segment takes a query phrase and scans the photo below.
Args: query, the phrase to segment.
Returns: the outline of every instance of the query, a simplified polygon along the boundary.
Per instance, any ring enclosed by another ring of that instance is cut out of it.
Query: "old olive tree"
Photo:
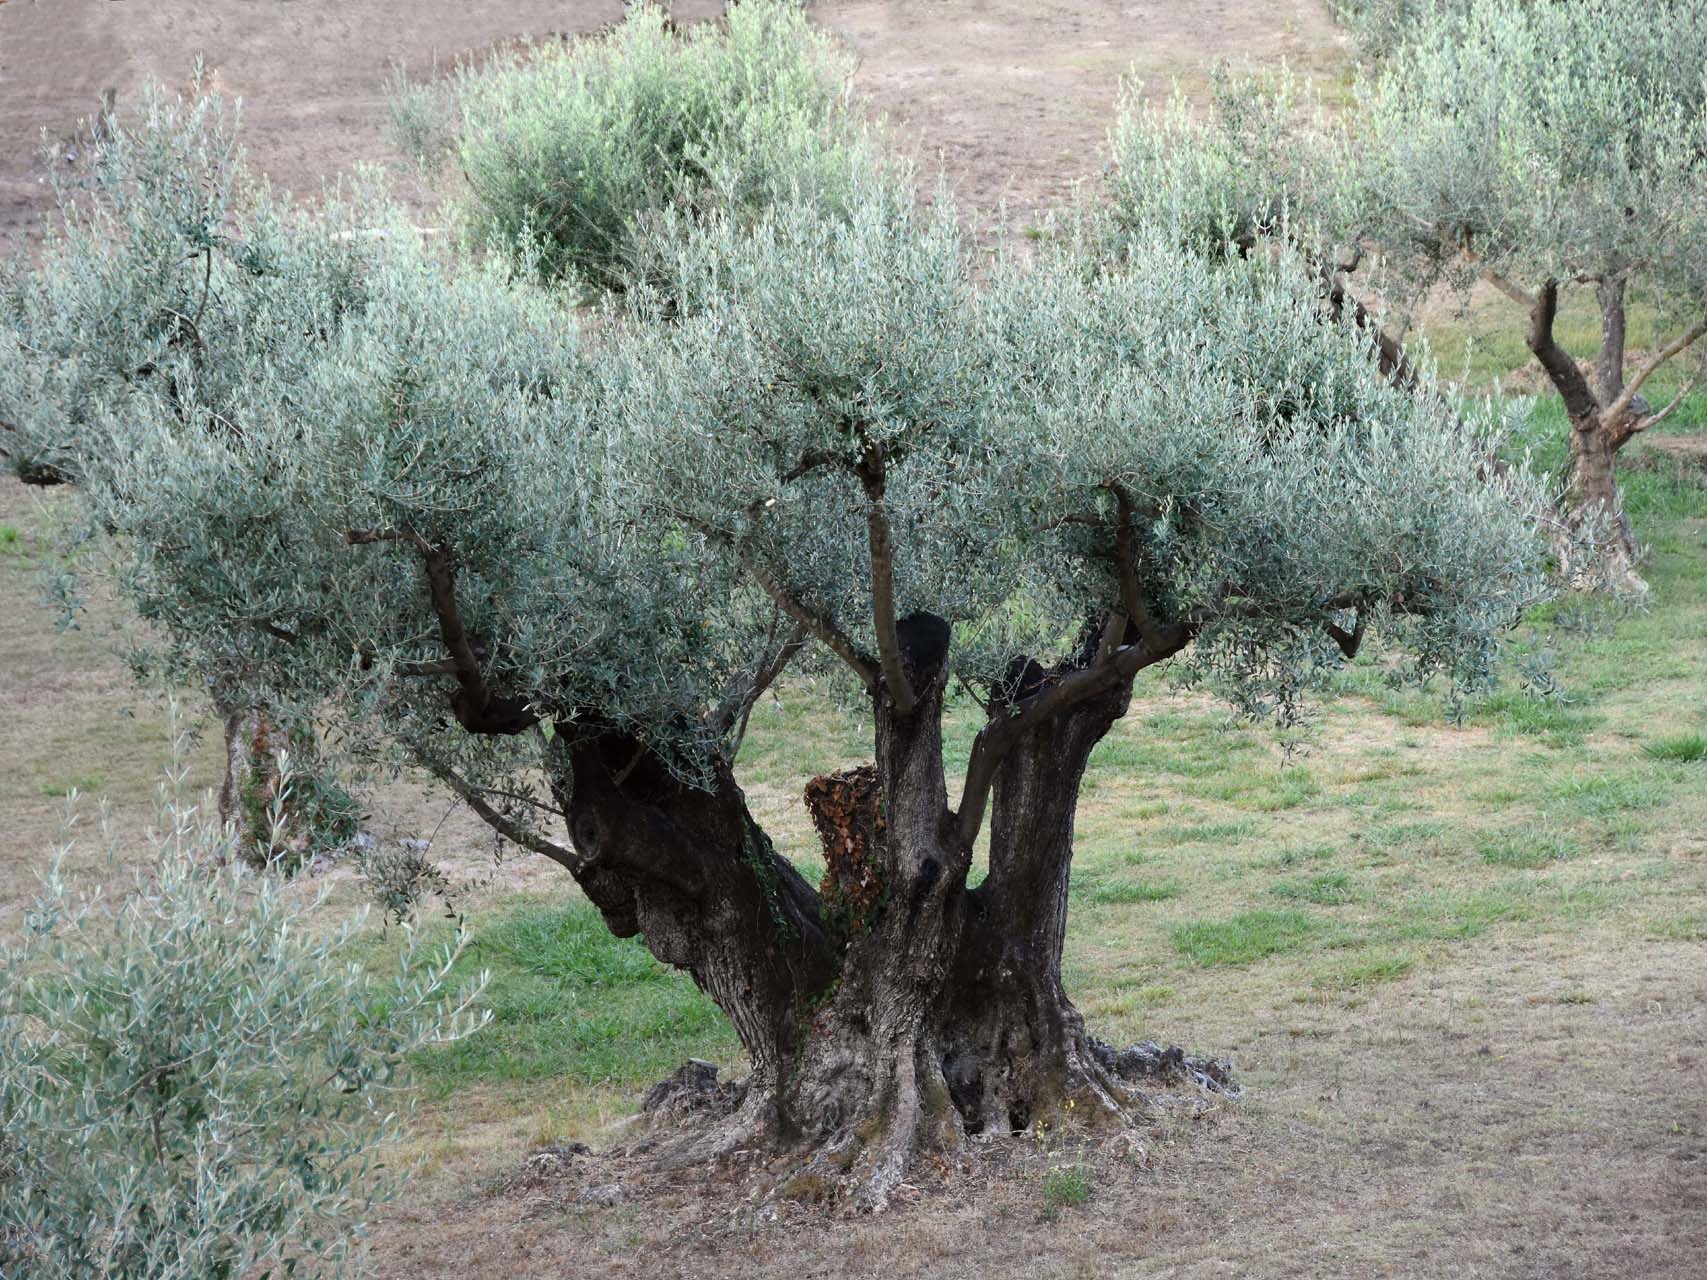
[[[1310,684],[1379,632],[1392,647],[1394,678],[1485,680],[1502,632],[1541,591],[1542,546],[1474,431],[1443,428],[1438,400],[1391,387],[1356,326],[1333,322],[1297,264],[1257,258],[1231,266],[1137,238],[1116,267],[1072,252],[993,264],[968,243],[946,199],[925,212],[895,166],[851,166],[829,201],[775,187],[764,201],[668,200],[624,231],[622,287],[591,308],[506,257],[446,253],[376,201],[294,213],[253,192],[228,204],[209,295],[243,318],[210,373],[195,332],[199,291],[152,347],[150,375],[108,379],[79,413],[104,442],[77,487],[130,595],[184,672],[239,669],[272,707],[334,707],[360,749],[430,770],[504,836],[562,866],[618,933],[686,972],[728,1015],[752,1063],[739,1108],[682,1138],[684,1156],[785,1148],[861,1204],[882,1205],[918,1155],[1059,1113],[1119,1121],[1136,1099],[1125,1058],[1092,1037],[1063,986],[1061,966],[1077,795],[1090,753],[1128,706],[1139,674],[1162,664],[1256,714],[1291,716]],[[871,764],[803,783],[830,870],[815,887],[773,846],[738,785],[738,749],[755,700],[797,672],[814,676],[870,727]],[[942,722],[951,701],[981,718],[964,775],[947,777]],[[112,268],[80,242],[39,268],[67,290]],[[43,350],[16,307],[7,318],[8,360]]]

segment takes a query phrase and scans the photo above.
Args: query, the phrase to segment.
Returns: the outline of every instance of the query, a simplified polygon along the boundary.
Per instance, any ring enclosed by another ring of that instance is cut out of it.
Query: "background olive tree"
[[[1514,322],[1565,407],[1569,422],[1563,490],[1566,524],[1556,545],[1566,577],[1640,591],[1638,540],[1623,513],[1615,457],[1628,440],[1666,419],[1702,377],[1707,294],[1707,8],[1697,0],[1655,6],[1619,0],[1540,5],[1517,0],[1467,0],[1463,3],[1369,6],[1381,20],[1380,58],[1363,70],[1352,110],[1333,120],[1253,85],[1223,96],[1206,127],[1134,110],[1116,133],[1115,203],[1129,223],[1171,216],[1147,181],[1159,166],[1194,170],[1196,207],[1228,209],[1227,237],[1250,233],[1237,219],[1302,235],[1337,301],[1377,264],[1382,274],[1364,291],[1398,307],[1414,306],[1440,288],[1461,293],[1484,281],[1517,307]],[[1600,349],[1586,365],[1566,350],[1557,333],[1561,311],[1578,292],[1592,296],[1599,315]],[[1647,351],[1628,350],[1628,307],[1634,300],[1651,312],[1657,338]],[[1661,404],[1646,399],[1656,374],[1681,366]],[[1390,364],[1405,360],[1392,336],[1382,335]],[[1188,159],[1169,158],[1163,147],[1184,144]],[[1592,534],[1586,550],[1571,533]]]

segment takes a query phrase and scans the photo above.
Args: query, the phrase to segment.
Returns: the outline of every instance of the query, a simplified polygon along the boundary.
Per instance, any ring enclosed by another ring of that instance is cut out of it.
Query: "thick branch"
[[[1638,368],[1620,395],[1607,409],[1607,421],[1616,424],[1628,411],[1637,393],[1652,374],[1666,362],[1691,346],[1707,332],[1707,316],[1664,346]]]
[[[417,531],[407,527],[347,531],[344,539],[350,546],[391,541],[412,545],[421,557],[432,604],[451,669],[460,687],[451,704],[459,723],[472,733],[507,735],[521,732],[539,722],[525,699],[496,696],[486,683],[478,658],[459,612],[455,589],[455,566],[448,552],[424,539]]]
[[[1597,281],[1597,295],[1602,315],[1602,343],[1596,366],[1596,390],[1601,402],[1614,403],[1622,392],[1627,326],[1625,301],[1626,281],[1621,275]]]
[[[1028,731],[1079,704],[1132,680],[1142,669],[1173,656],[1186,647],[1197,632],[1194,626],[1177,622],[1157,629],[1156,642],[1125,646],[1103,660],[1059,676],[1044,684],[1037,692],[1009,707],[998,708],[997,715],[977,734],[968,764],[957,821],[960,834],[969,846],[980,830],[995,774],[1002,759]]]
[[[1532,352],[1540,362],[1563,399],[1568,416],[1576,430],[1590,430],[1601,421],[1600,406],[1576,362],[1553,336],[1558,302],[1558,283],[1551,280],[1545,283],[1533,302],[1526,342]]]
[[[1107,486],[1114,496],[1117,504],[1116,548],[1117,570],[1121,600],[1124,611],[1136,627],[1145,646],[1152,649],[1160,647],[1160,636],[1155,623],[1143,599],[1137,572],[1138,553],[1134,523],[1134,505],[1122,485],[1111,482]]]
[[[1402,390],[1415,390],[1421,378],[1406,355],[1401,343],[1386,333],[1376,317],[1368,310],[1363,302],[1348,294],[1342,272],[1353,270],[1361,259],[1360,253],[1351,265],[1341,265],[1336,273],[1322,272],[1330,313],[1336,321],[1343,316],[1349,298],[1354,325],[1375,343],[1379,371],[1392,387]]]
[[[1331,621],[1326,623],[1325,627],[1329,635],[1336,643],[1347,660],[1355,658],[1365,634],[1366,624],[1364,614],[1359,610],[1352,630],[1348,632]]]
[[[1527,311],[1533,312],[1540,300],[1538,295],[1530,293],[1508,277],[1489,268],[1484,268],[1480,277]]]
[[[874,623],[883,679],[898,714],[904,717],[910,715],[916,704],[916,697],[903,667],[894,600],[892,531],[883,506],[886,472],[883,452],[878,445],[869,445],[857,470],[868,498],[867,515]]]

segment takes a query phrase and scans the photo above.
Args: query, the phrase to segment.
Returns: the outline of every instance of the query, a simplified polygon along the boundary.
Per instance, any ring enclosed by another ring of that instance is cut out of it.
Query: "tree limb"
[[[1707,333],[1707,316],[1658,351],[1635,372],[1621,394],[1607,409],[1607,421],[1617,423],[1627,412],[1637,393],[1650,376],[1667,361],[1688,348]]]
[[[1352,630],[1348,632],[1331,621],[1325,622],[1325,628],[1330,636],[1336,643],[1347,660],[1355,658],[1365,634],[1366,622],[1363,612],[1359,610]]]
[[[1663,408],[1640,419],[1621,429],[1615,429],[1613,439],[1613,449],[1620,448],[1632,436],[1662,422],[1676,410],[1707,374],[1707,362],[1705,362]]]
[[[787,639],[766,659],[762,661],[744,690],[727,697],[714,714],[713,721],[720,733],[735,729],[735,737],[730,752],[730,759],[734,757],[744,739],[749,716],[756,703],[799,653],[808,638],[808,630],[797,622]]]
[[[868,498],[867,517],[874,622],[883,679],[900,717],[910,715],[916,704],[916,698],[903,666],[897,626],[893,580],[893,556],[892,533],[883,505],[885,486],[885,463],[881,446],[867,445],[864,458],[856,469]]]
[[[450,667],[460,687],[450,703],[459,723],[469,732],[507,736],[521,732],[539,722],[526,699],[496,696],[487,683],[457,606],[454,563],[448,552],[425,539],[417,530],[405,527],[347,531],[343,538],[349,546],[396,541],[412,546],[421,557],[431,600]]]
[[[976,736],[965,776],[957,822],[960,835],[970,845],[980,830],[996,771],[1005,756],[1024,734],[1079,704],[1131,681],[1142,669],[1173,656],[1186,647],[1197,633],[1195,625],[1182,622],[1157,628],[1155,645],[1147,642],[1126,646],[1094,664],[1060,675],[1027,698],[1008,707],[1002,707]]]
[[[728,545],[743,566],[780,609],[843,660],[874,696],[881,688],[881,675],[877,666],[869,656],[861,652],[833,623],[815,613],[790,594],[773,574],[762,564],[746,554],[732,534],[685,512],[674,510],[670,513],[705,536]]]
[[[1146,647],[1160,648],[1160,636],[1155,623],[1143,599],[1137,573],[1136,531],[1133,523],[1134,505],[1124,488],[1112,480],[1105,485],[1115,498],[1117,507],[1116,544],[1117,575],[1123,610],[1133,623]]]
[[[492,806],[481,793],[453,770],[422,752],[413,751],[416,760],[442,781],[469,806],[472,811],[502,836],[521,847],[546,856],[574,874],[580,874],[591,868],[592,860],[584,857],[572,848],[530,832]]]
[[[1525,343],[1540,362],[1563,399],[1567,413],[1575,430],[1590,431],[1603,420],[1599,403],[1575,360],[1555,339],[1554,330],[1558,301],[1558,282],[1550,280],[1543,285],[1530,310],[1530,322]],[[1626,397],[1634,390],[1626,388]]]

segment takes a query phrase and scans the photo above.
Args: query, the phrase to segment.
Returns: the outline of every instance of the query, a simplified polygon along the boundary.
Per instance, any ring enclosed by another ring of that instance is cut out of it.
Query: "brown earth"
[[[52,204],[40,145],[64,145],[112,89],[120,105],[133,99],[150,79],[181,86],[200,56],[215,86],[245,102],[245,139],[252,156],[279,187],[306,194],[357,162],[387,159],[383,85],[398,63],[419,75],[511,38],[594,31],[620,16],[622,0],[506,0],[505,4],[414,0],[0,0],[0,249],[28,234]],[[1248,59],[1315,70],[1340,61],[1346,44],[1320,2],[1291,0],[1269,5],[1217,0],[1165,3],[1124,0],[841,0],[814,6],[814,15],[860,58],[856,84],[930,163],[939,155],[963,203],[986,212],[1006,201],[1016,219],[1029,219],[1068,194],[1076,181],[1096,173],[1122,75],[1134,69],[1159,93],[1176,80],[1198,87],[1215,61]],[[671,9],[684,22],[721,11],[719,0],[676,0]]]

